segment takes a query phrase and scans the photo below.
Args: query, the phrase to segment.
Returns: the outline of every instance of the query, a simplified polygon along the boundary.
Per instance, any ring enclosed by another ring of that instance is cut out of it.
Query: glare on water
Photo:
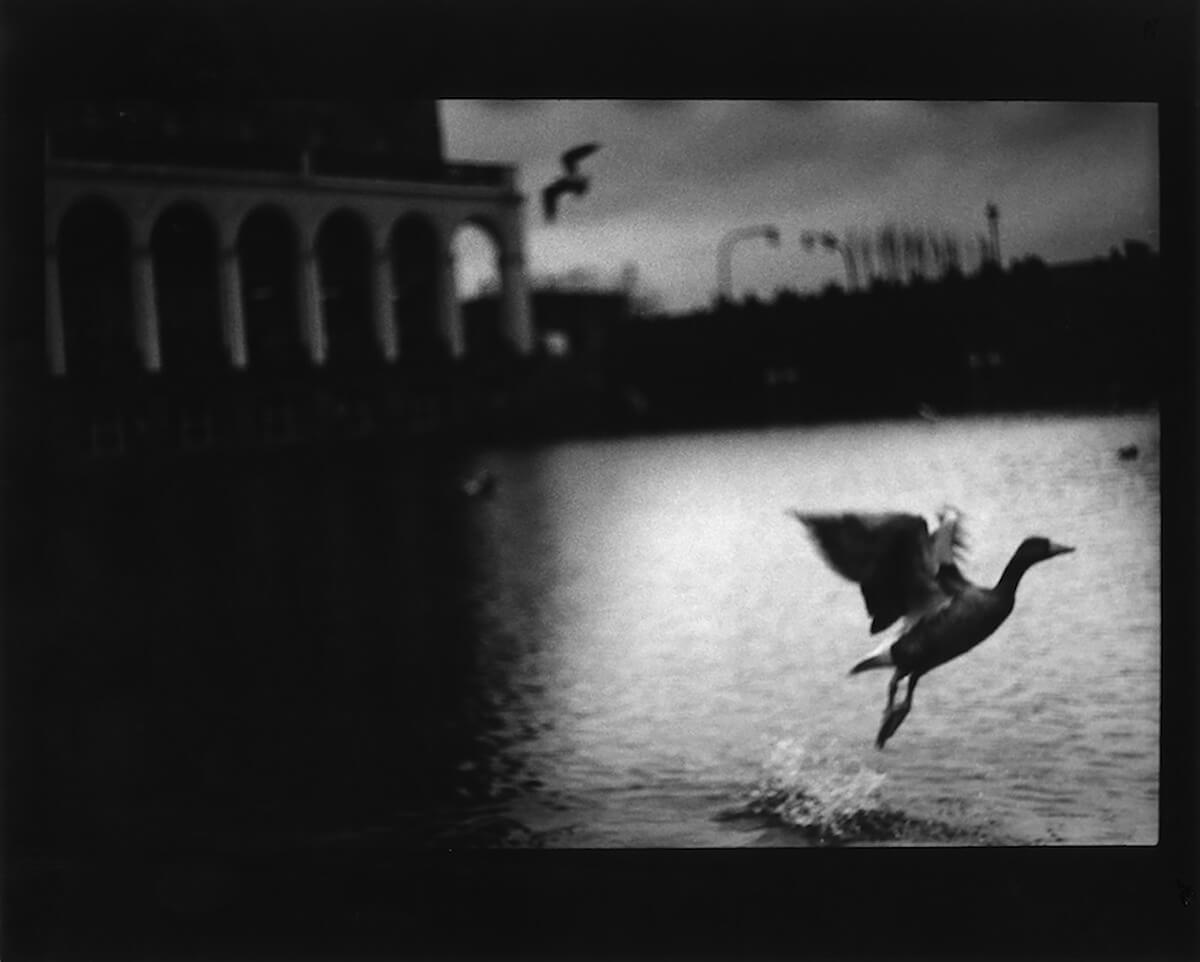
[[[534,450],[486,452],[479,460],[503,479],[498,497],[472,507],[473,589],[482,632],[481,683],[507,729],[494,748],[527,778],[504,810],[546,844],[593,846],[703,846],[813,842],[1153,844],[1157,838],[1159,686],[1159,521],[1157,417],[999,417],[831,426],[566,443]],[[969,542],[966,576],[990,586],[1022,538],[1039,533],[1079,549],[1031,570],[1021,584],[1015,613],[991,640],[924,678],[905,724],[882,753],[872,747],[889,677],[882,671],[847,677],[849,666],[873,646],[858,590],[825,567],[785,508],[935,511],[948,503],[964,512]],[[1140,458],[1121,461],[1117,448],[1137,444]]]

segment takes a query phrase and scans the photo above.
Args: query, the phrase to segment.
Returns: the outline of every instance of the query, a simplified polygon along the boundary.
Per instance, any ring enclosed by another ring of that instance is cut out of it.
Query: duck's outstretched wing
[[[835,572],[860,585],[868,612],[872,616],[871,633],[878,633],[902,617],[917,618],[946,604],[952,595],[939,581],[938,574],[943,565],[954,564],[954,549],[961,544],[956,528],[946,529],[946,521],[931,537],[926,521],[920,516],[908,514],[813,514],[791,511],[792,515],[805,525],[823,557]]]
[[[970,584],[955,563],[942,564],[936,576],[939,587],[947,595],[953,597],[964,591]]]
[[[959,580],[964,580],[956,568],[967,548],[962,512],[955,508],[946,505],[938,514],[938,526],[930,536],[929,561],[931,567],[935,572],[947,565],[953,569]]]

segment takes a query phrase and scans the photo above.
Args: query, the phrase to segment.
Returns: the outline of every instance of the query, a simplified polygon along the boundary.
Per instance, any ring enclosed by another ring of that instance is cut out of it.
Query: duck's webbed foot
[[[899,683],[903,675],[901,670],[897,669],[893,674],[889,682],[887,693],[887,704],[884,712],[885,716],[892,711]]]
[[[899,680],[899,671],[889,687],[889,695],[888,704],[884,712],[884,717],[875,743],[877,749],[882,749],[890,737],[894,734],[910,711],[915,687],[920,675],[915,673],[909,675],[905,700],[900,704],[893,707],[895,687]]]
[[[875,743],[876,749],[882,749],[888,740],[900,726],[910,710],[910,703],[906,701],[896,706],[885,709],[883,720],[876,739]]]

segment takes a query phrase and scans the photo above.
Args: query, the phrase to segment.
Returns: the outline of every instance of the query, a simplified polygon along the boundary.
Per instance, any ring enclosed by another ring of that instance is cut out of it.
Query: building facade
[[[468,225],[482,229],[494,244],[502,305],[497,342],[514,358],[530,353],[534,344],[524,266],[523,202],[511,166],[449,163],[443,158],[436,103],[418,102],[366,108],[343,104],[285,104],[187,109],[140,103],[65,105],[47,119],[45,174],[45,358],[51,377],[102,394],[126,394],[129,383],[228,384],[228,374],[301,383],[308,376],[353,380],[366,373],[398,382],[434,367],[453,367],[469,354],[455,281],[454,239]]]

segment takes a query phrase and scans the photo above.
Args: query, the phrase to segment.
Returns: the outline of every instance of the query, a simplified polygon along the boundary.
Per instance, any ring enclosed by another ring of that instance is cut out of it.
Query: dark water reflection
[[[122,468],[57,483],[38,492],[39,515],[26,515],[17,610],[10,611],[10,664],[34,680],[18,716],[30,724],[20,757],[23,845],[50,851],[288,845],[297,838],[343,836],[385,825],[408,844],[425,844],[455,805],[488,801],[497,787],[484,773],[504,724],[475,681],[477,659],[457,463],[451,454],[433,451],[403,461],[358,451],[332,461],[291,454],[272,460]]]

